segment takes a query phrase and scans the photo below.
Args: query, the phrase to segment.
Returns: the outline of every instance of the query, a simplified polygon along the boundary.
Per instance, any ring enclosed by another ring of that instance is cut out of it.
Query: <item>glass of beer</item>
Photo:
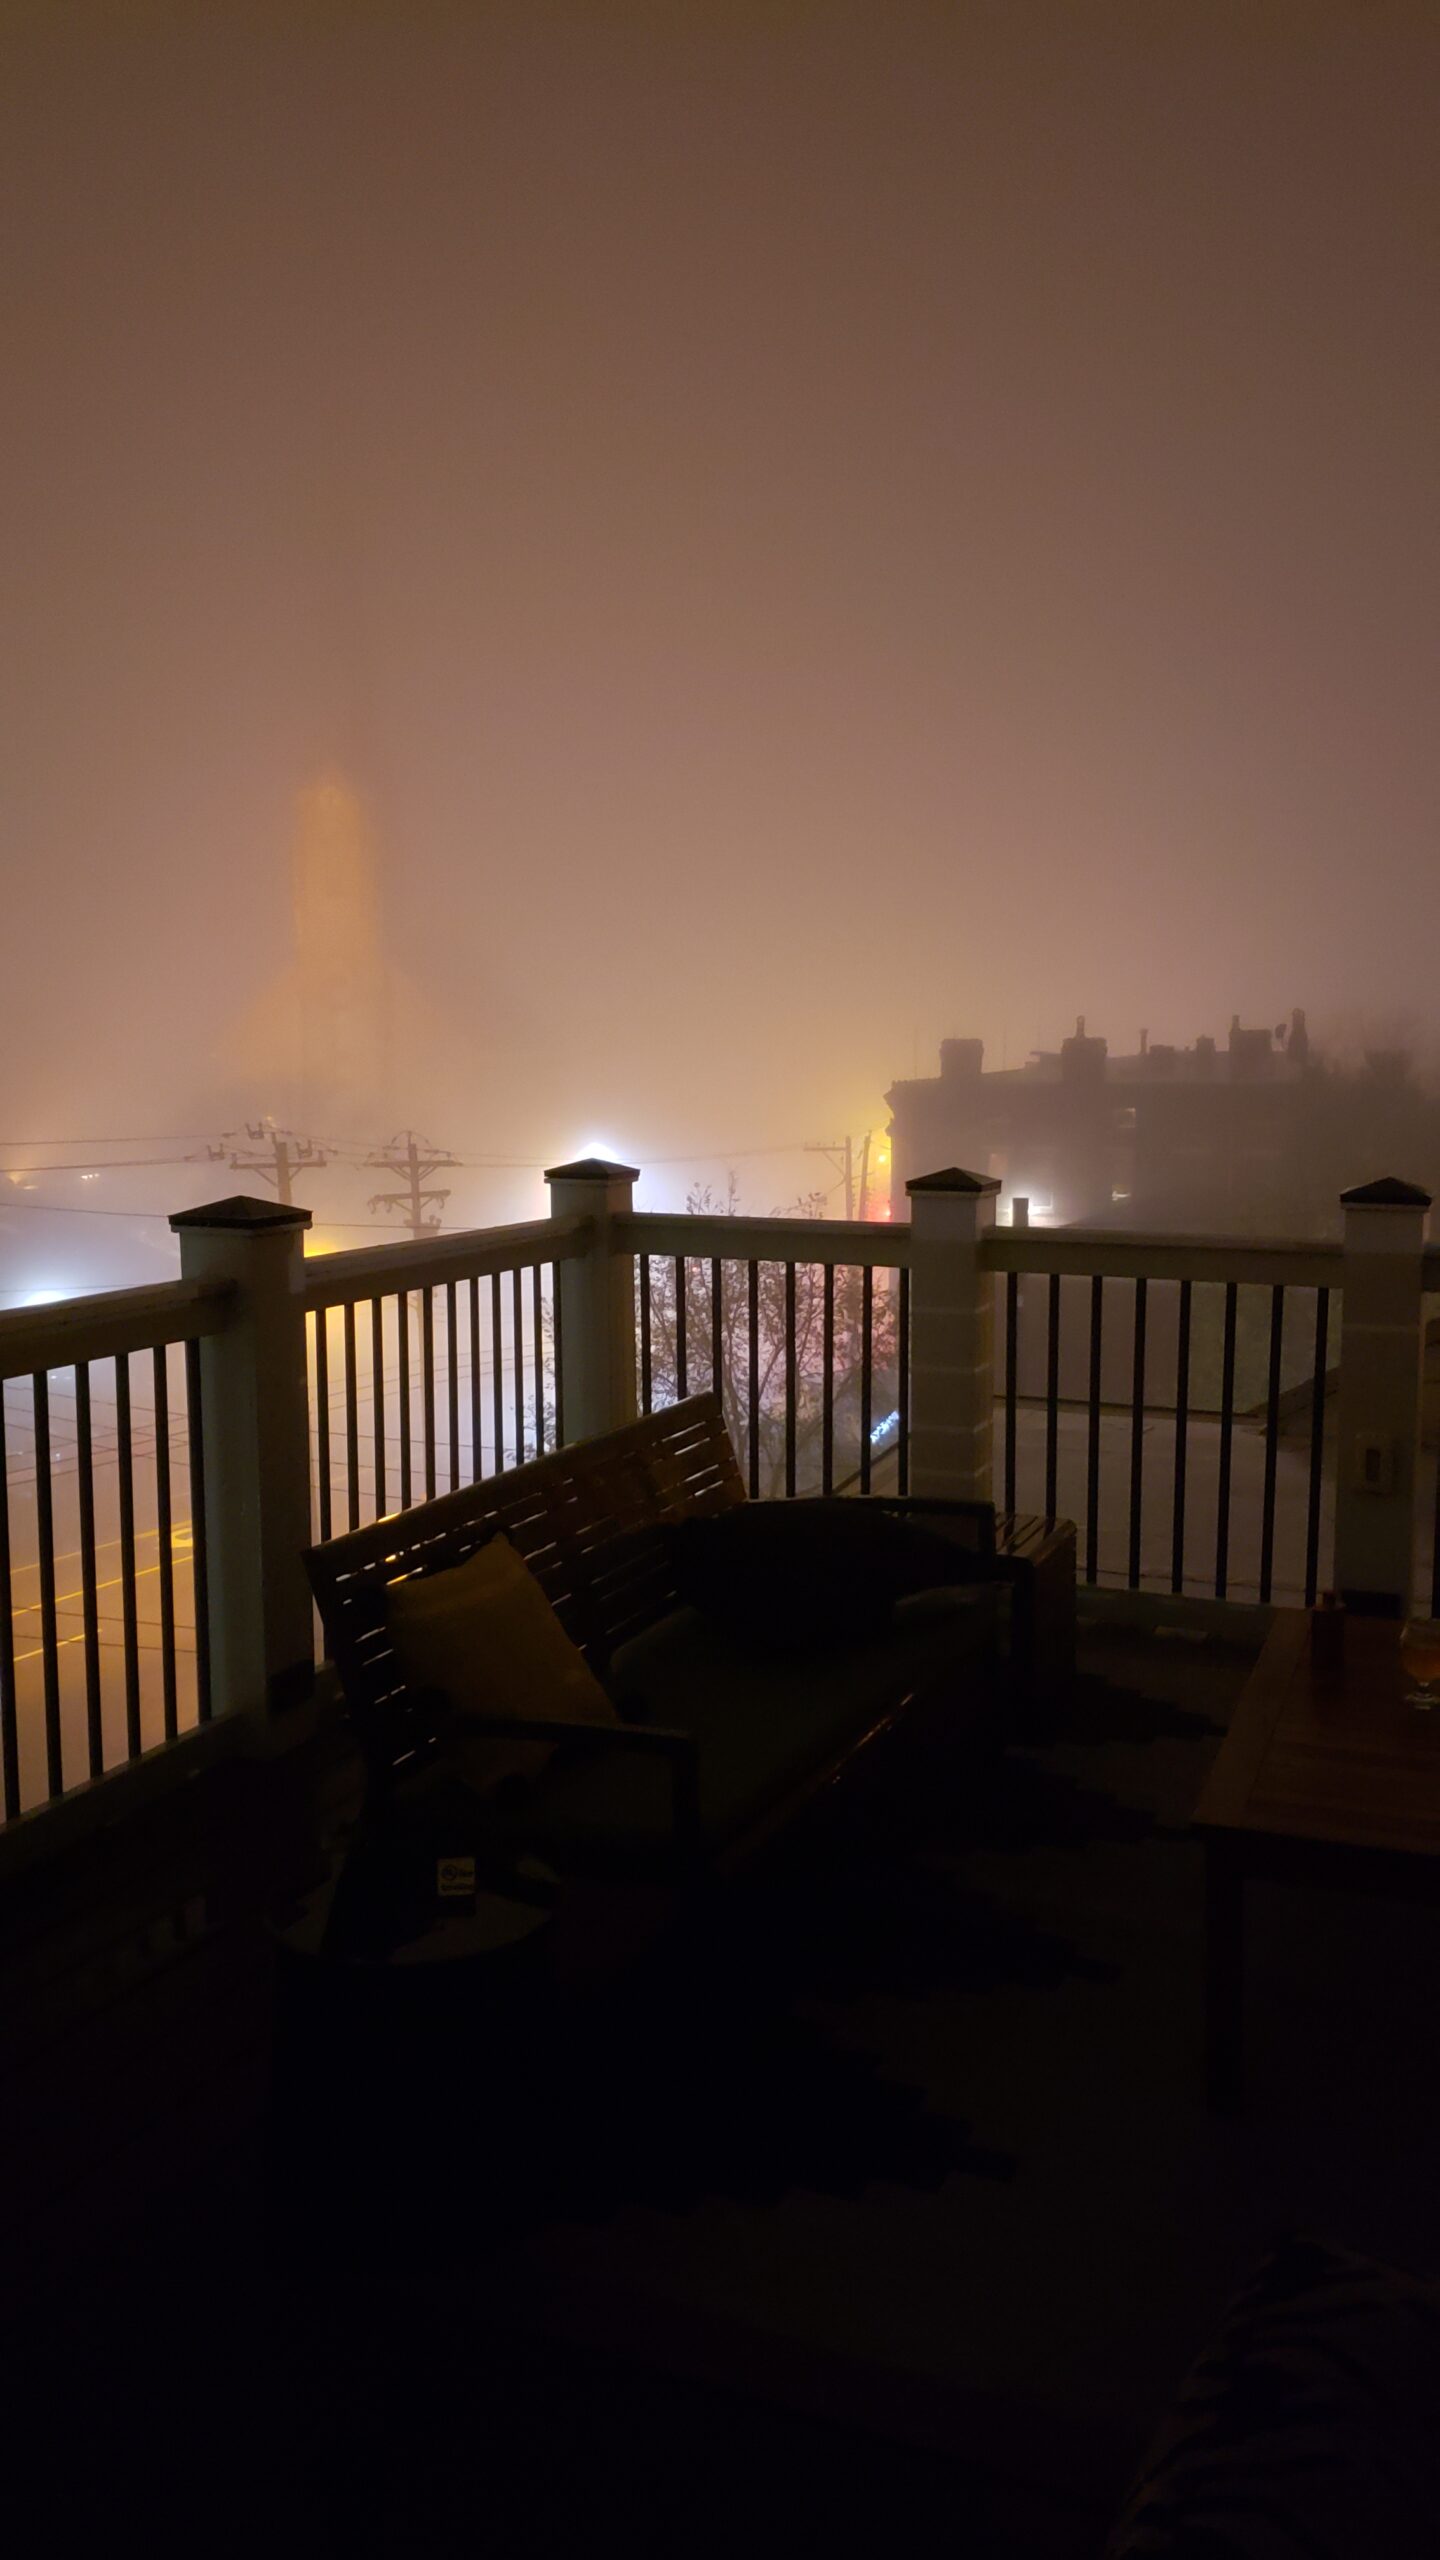
[[[1403,1668],[1416,1685],[1407,1695],[1405,1702],[1419,1708],[1428,1709],[1440,1702],[1435,1692],[1440,1681],[1440,1619],[1411,1619],[1402,1626],[1400,1642],[1400,1658]]]

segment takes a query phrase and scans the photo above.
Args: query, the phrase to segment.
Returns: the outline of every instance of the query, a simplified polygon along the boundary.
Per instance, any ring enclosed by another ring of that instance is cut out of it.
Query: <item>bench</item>
[[[488,1717],[479,1730],[567,1742],[508,1815],[531,1848],[565,1868],[612,1860],[625,1867],[735,1864],[876,1744],[921,1695],[973,1698],[989,1689],[976,1664],[989,1661],[993,1584],[1012,1583],[1025,1663],[1057,1642],[1064,1545],[1053,1524],[1006,1522],[1003,1551],[990,1505],[872,1496],[878,1507],[923,1519],[992,1562],[974,1607],[900,1628],[893,1636],[806,1659],[759,1660],[734,1648],[680,1605],[664,1529],[669,1522],[724,1512],[748,1498],[715,1394],[706,1392],[591,1442],[575,1444],[310,1549],[306,1565],[354,1730],[367,1758],[372,1815],[393,1801],[398,1786],[436,1761],[444,1716],[436,1700],[408,1689],[386,1631],[387,1589],[399,1577],[454,1567],[503,1530],[627,1718],[611,1729]],[[1073,1529],[1068,1552],[1073,1610]]]

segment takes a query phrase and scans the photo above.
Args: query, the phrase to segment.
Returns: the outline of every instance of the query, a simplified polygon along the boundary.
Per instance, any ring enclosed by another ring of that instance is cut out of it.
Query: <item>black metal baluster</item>
[[[720,1257],[712,1257],[710,1269],[711,1329],[711,1387],[717,1398],[722,1400],[723,1413],[723,1266]]]
[[[427,1285],[421,1291],[422,1425],[425,1499],[434,1499],[437,1489],[436,1446],[436,1404],[434,1290],[433,1285]]]
[[[1217,1530],[1215,1596],[1222,1599],[1227,1596],[1237,1314],[1238,1284],[1231,1282],[1226,1284],[1222,1362],[1221,1404],[1217,1497]]]
[[[1046,1399],[1046,1470],[1045,1515],[1053,1519],[1057,1514],[1060,1309],[1060,1275],[1051,1274],[1048,1288],[1047,1378]]]
[[[200,1346],[197,1339],[185,1343],[187,1431],[191,1526],[191,1564],[195,1643],[197,1719],[202,1725],[212,1719],[212,1694],[207,1523],[204,1472],[204,1438]]]
[[[834,1265],[828,1264],[824,1266],[822,1310],[822,1491],[827,1497],[834,1491],[834,1377],[836,1272]]]
[[[909,1355],[909,1322],[910,1276],[908,1266],[899,1271],[897,1334],[897,1391],[898,1413],[897,1462],[897,1490],[902,1497],[908,1493],[910,1384]]]
[[[452,1280],[445,1283],[448,1358],[447,1395],[447,1423],[449,1443],[449,1489],[454,1492],[460,1485],[459,1375],[460,1361],[457,1313],[457,1284]]]
[[[686,1288],[686,1259],[677,1255],[674,1260],[676,1377],[676,1399],[684,1399],[688,1393],[687,1309]]]
[[[1317,1597],[1322,1485],[1328,1341],[1329,1296],[1327,1287],[1317,1290],[1314,1344],[1314,1366],[1312,1388],[1309,1480],[1307,1508],[1304,1605],[1313,1607]]]
[[[175,1616],[167,1353],[157,1345],[152,1352],[155,1429],[155,1468],[164,1732],[165,1740],[174,1739],[178,1729],[178,1699]]]
[[[1012,1271],[1006,1277],[1006,1333],[1004,1443],[1004,1506],[1007,1513],[1013,1514],[1016,1502],[1017,1410],[1019,1290],[1019,1274]]]
[[[356,1530],[360,1523],[358,1366],[354,1301],[346,1301],[342,1310],[342,1329],[344,1369],[347,1493],[347,1521],[350,1531]]]
[[[562,1311],[563,1302],[560,1265],[551,1264],[551,1274],[556,1446],[561,1447],[565,1442]]]
[[[1271,1318],[1265,1437],[1259,1596],[1262,1605],[1270,1602],[1273,1571],[1275,1500],[1277,1475],[1284,1302],[1284,1284],[1272,1287]]]
[[[332,1528],[331,1443],[328,1367],[328,1309],[320,1308],[315,1311],[315,1389],[316,1409],[318,1531],[320,1542],[330,1539]]]
[[[1089,1364],[1085,1577],[1088,1584],[1095,1584],[1098,1574],[1102,1329],[1103,1323],[1103,1277],[1097,1274],[1092,1277]]]
[[[74,1366],[77,1434],[77,1479],[89,1773],[92,1778],[103,1775],[104,1759],[98,1605],[91,1398],[89,1364],[82,1361]]]
[[[478,1482],[482,1474],[481,1342],[479,1280],[473,1276],[468,1283],[469,1319],[471,1461],[471,1482]]]
[[[504,1466],[503,1314],[501,1276],[496,1273],[491,1275],[491,1292],[492,1415],[494,1438],[494,1472],[503,1472]]]
[[[643,1253],[639,1258],[640,1284],[640,1349],[641,1371],[641,1409],[646,1416],[653,1411],[652,1314],[650,1256]]]
[[[8,1457],[4,1395],[5,1381],[0,1380],[0,1781],[3,1785],[4,1818],[9,1821],[20,1813],[18,1727],[14,1635],[14,1613],[9,1520]]]
[[[1174,1594],[1184,1593],[1184,1548],[1186,1513],[1189,1384],[1192,1307],[1192,1281],[1181,1280],[1178,1309],[1173,1511],[1172,1534],[1171,1589]]]
[[[1440,1618],[1440,1454],[1437,1453],[1435,1512],[1432,1554],[1430,1611],[1431,1617]]]
[[[871,1490],[871,1435],[873,1412],[873,1267],[867,1264],[862,1271],[860,1449],[860,1490],[863,1496]]]
[[[759,1263],[753,1259],[747,1263],[747,1392],[748,1414],[748,1477],[750,1497],[757,1498],[760,1490],[760,1386],[759,1363]]]
[[[1144,1432],[1147,1281],[1142,1276],[1135,1281],[1131,1433],[1131,1455],[1128,1584],[1131,1589],[1138,1589],[1141,1576],[1142,1485]]]
[[[374,1477],[374,1518],[384,1517],[386,1498],[386,1409],[384,1343],[384,1298],[378,1294],[371,1300],[372,1418],[372,1434]]]
[[[523,1464],[526,1456],[526,1442],[524,1410],[523,1274],[517,1268],[512,1274],[512,1388],[517,1464]]]
[[[132,1416],[128,1354],[115,1355],[118,1504],[127,1755],[137,1758],[142,1750]]]
[[[546,1446],[544,1347],[542,1267],[538,1262],[532,1271],[532,1365],[534,1384],[536,1456],[544,1454]]]
[[[53,1492],[48,1373],[38,1370],[32,1377],[32,1406],[35,1445],[37,1533],[48,1793],[52,1798],[61,1795],[64,1786],[58,1660],[58,1625],[54,1541]]]
[[[411,1507],[413,1486],[410,1337],[410,1292],[403,1290],[397,1294],[397,1390],[399,1433],[400,1504],[402,1511]]]
[[[797,1412],[796,1265],[787,1261],[785,1271],[785,1487],[787,1497],[793,1497],[796,1490]]]

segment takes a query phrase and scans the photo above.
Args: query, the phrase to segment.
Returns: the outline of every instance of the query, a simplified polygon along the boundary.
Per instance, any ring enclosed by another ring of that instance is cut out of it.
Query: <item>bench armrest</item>
[[[959,1497],[882,1495],[859,1498],[872,1501],[879,1507],[902,1516],[941,1525],[947,1520],[972,1526],[978,1532],[973,1551],[988,1558],[995,1557],[997,1537],[995,1504],[979,1499]]]
[[[694,1736],[676,1728],[602,1723],[580,1719],[489,1714],[467,1709],[447,1718],[447,1733],[526,1741],[580,1741],[603,1749],[647,1753],[670,1762],[672,1829],[677,1847],[688,1857],[699,1857],[701,1844],[698,1748]]]

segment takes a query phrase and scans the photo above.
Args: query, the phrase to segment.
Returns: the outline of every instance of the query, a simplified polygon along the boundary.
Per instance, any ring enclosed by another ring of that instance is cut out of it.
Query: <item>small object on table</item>
[[[1437,1704],[1436,1687],[1440,1680],[1440,1619],[1409,1619],[1401,1630],[1400,1661],[1403,1669],[1415,1685],[1406,1695],[1405,1704],[1427,1710]]]
[[[1321,1595],[1320,1604],[1310,1612],[1310,1638],[1312,1671],[1317,1680],[1337,1677],[1343,1669],[1346,1620],[1346,1609],[1334,1590],[1326,1590]]]
[[[463,1913],[474,1914],[477,1886],[476,1861],[473,1855],[461,1856],[441,1856],[436,1863],[436,1890],[441,1918],[447,1918]]]

